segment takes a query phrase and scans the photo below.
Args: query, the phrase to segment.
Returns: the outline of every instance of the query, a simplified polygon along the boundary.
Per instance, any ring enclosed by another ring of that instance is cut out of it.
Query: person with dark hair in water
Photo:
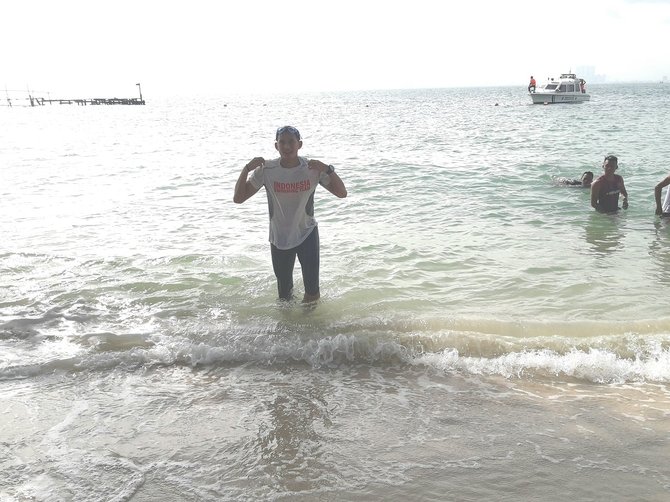
[[[654,191],[655,195],[656,209],[655,214],[661,216],[670,217],[670,187],[666,192],[665,200],[661,204],[662,189],[670,184],[670,175],[669,175],[656,185]]]
[[[591,206],[599,212],[604,213],[613,213],[618,211],[618,206],[619,194],[623,195],[623,201],[622,205],[623,209],[628,209],[628,195],[624,183],[623,177],[614,173],[618,167],[618,160],[616,156],[612,155],[607,155],[603,162],[604,174],[599,177],[591,186]]]
[[[304,287],[303,303],[314,302],[320,298],[319,281],[320,246],[317,222],[314,216],[314,194],[319,184],[338,198],[347,197],[347,189],[333,166],[318,160],[301,157],[297,154],[303,144],[299,130],[292,126],[284,126],[277,129],[274,147],[279,152],[279,158],[267,161],[261,157],[255,157],[244,166],[235,185],[233,202],[240,204],[255,195],[263,185],[266,191],[270,218],[270,243],[273,268],[277,281],[279,299],[291,300],[293,291],[293,272],[296,256],[301,265]]]
[[[567,185],[572,187],[585,188],[590,188],[593,180],[594,176],[593,172],[589,171],[585,171],[582,175],[580,179],[562,179],[558,181],[562,184]]]

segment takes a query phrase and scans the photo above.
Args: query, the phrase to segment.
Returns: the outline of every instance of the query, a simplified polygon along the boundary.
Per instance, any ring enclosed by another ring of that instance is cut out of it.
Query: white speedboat
[[[566,73],[561,75],[558,79],[550,78],[544,85],[540,86],[534,91],[529,91],[533,104],[575,103],[590,101],[590,94],[587,93],[585,87],[586,83],[584,79],[578,78],[572,73]]]

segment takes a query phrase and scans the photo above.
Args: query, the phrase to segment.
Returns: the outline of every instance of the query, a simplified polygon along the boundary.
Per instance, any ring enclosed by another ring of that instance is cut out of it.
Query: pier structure
[[[56,99],[37,97],[29,95],[30,106],[43,106],[49,104],[76,104],[81,106],[92,105],[145,105],[145,100],[138,98],[102,98],[80,99],[76,98],[70,99]]]
[[[28,98],[10,98],[9,91],[5,89],[7,106],[12,107],[14,101],[22,101],[27,100],[30,105],[21,105],[35,107],[56,104],[75,104],[80,106],[93,105],[145,105],[145,101],[142,96],[141,84],[137,83],[140,98],[60,98],[56,99],[49,97],[48,98],[35,96],[32,91],[28,90]],[[27,92],[25,91],[10,91],[13,92]]]

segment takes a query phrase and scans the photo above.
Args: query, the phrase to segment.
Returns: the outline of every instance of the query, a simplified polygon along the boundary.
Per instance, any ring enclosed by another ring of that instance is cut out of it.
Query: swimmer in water
[[[594,175],[591,171],[584,172],[579,180],[575,179],[563,179],[559,180],[559,183],[565,185],[573,187],[582,188],[590,188],[593,181]]]

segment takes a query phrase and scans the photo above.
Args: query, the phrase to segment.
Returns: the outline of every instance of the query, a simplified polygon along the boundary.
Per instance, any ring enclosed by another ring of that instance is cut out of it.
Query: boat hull
[[[533,104],[549,104],[572,103],[579,103],[591,100],[590,99],[590,94],[586,93],[575,93],[567,92],[563,93],[559,92],[536,92],[530,94]]]

